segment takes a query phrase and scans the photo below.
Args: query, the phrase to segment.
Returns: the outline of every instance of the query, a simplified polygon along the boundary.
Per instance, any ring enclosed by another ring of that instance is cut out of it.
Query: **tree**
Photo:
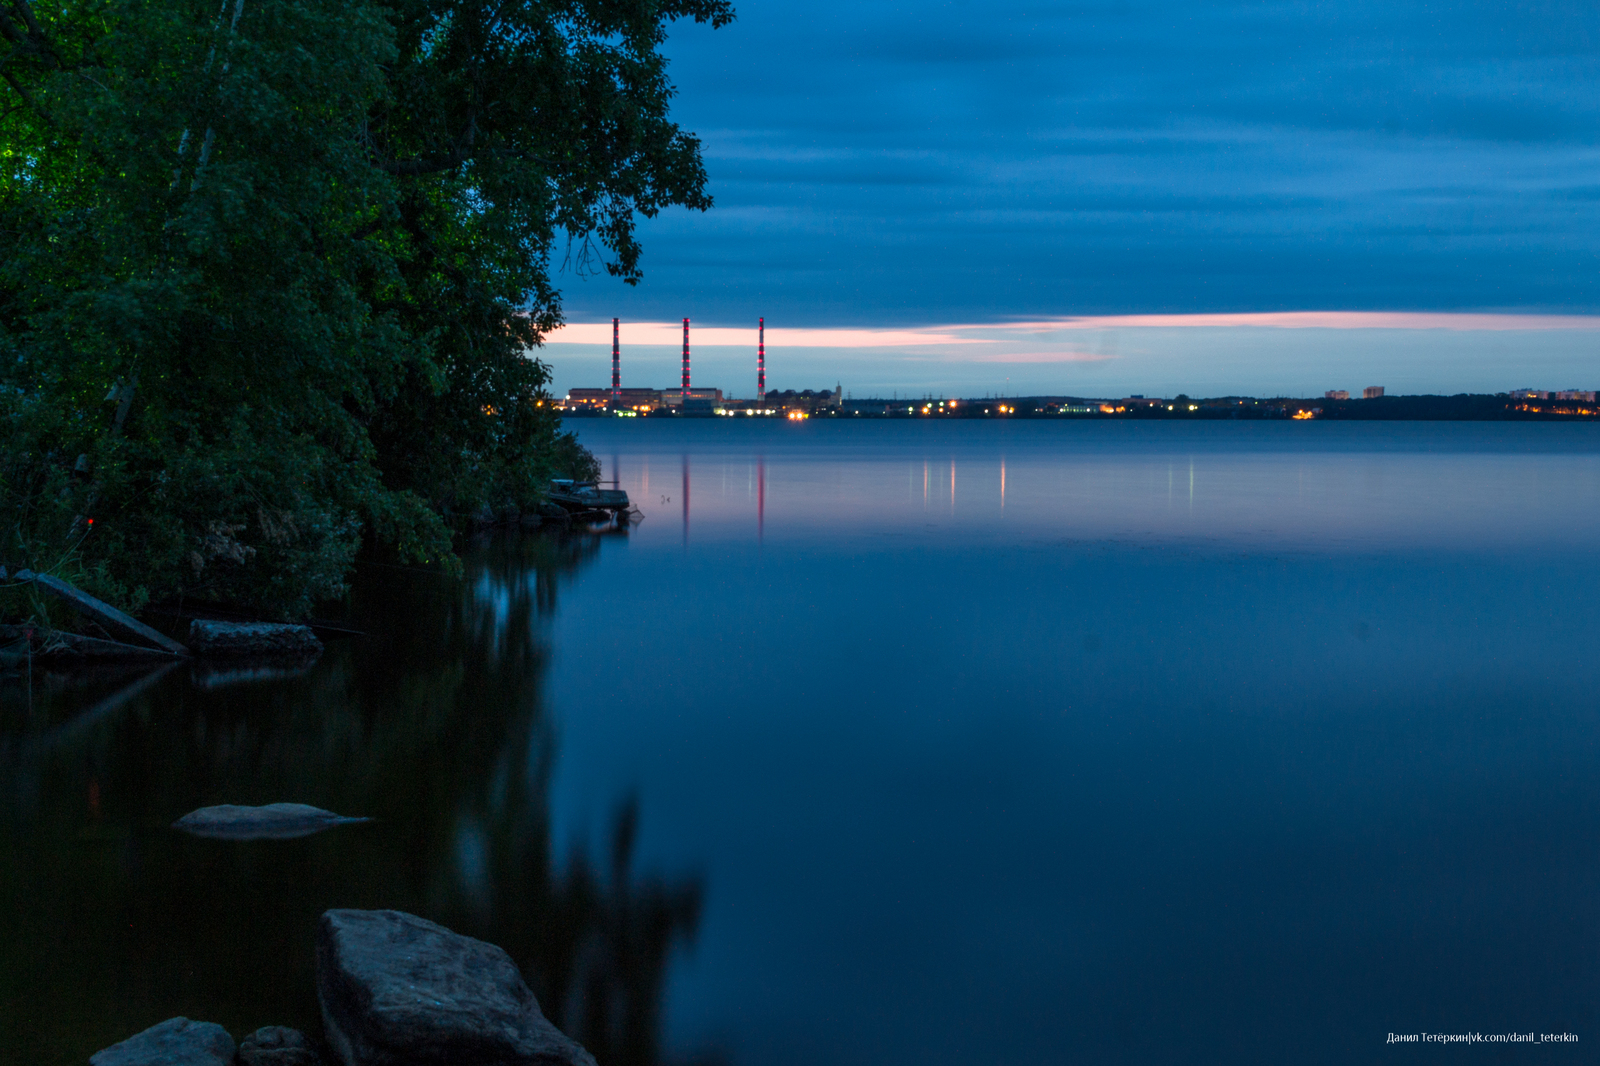
[[[189,594],[245,600],[290,616],[339,591],[361,541],[418,562],[451,562],[451,520],[487,507],[531,505],[551,470],[587,461],[547,403],[548,367],[526,354],[562,317],[550,265],[560,239],[630,283],[641,277],[633,220],[671,205],[709,208],[698,142],[667,119],[671,93],[659,47],[674,18],[724,24],[733,16],[725,0],[675,0],[671,3],[264,0],[149,4],[133,0],[0,0],[0,263],[0,414],[7,426],[0,480],[1,558],[40,567],[71,558],[79,580],[132,607],[150,596]]]

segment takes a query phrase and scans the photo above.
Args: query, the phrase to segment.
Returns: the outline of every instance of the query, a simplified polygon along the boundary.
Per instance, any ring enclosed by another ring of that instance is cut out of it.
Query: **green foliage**
[[[466,0],[224,0],[220,10],[197,0],[0,0],[0,395],[7,407],[0,503],[5,562],[58,559],[124,606],[157,596],[198,595],[247,602],[290,617],[339,592],[362,540],[413,563],[455,566],[451,537],[455,516],[534,503],[551,473],[591,474],[594,461],[563,433],[546,394],[548,367],[527,354],[562,319],[550,263],[564,237],[584,270],[596,263],[632,283],[641,275],[633,219],[672,204],[708,208],[698,142],[666,119],[671,90],[658,49],[668,21],[685,16],[720,25],[732,17],[725,0],[512,2],[490,7]]]

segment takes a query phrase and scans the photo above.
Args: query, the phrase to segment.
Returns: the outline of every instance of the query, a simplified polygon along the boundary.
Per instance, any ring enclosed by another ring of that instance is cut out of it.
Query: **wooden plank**
[[[153,647],[177,656],[189,656],[190,652],[185,646],[113,607],[85,593],[68,583],[50,575],[21,570],[14,576],[18,580],[29,581],[67,603],[81,614],[99,623],[107,629],[132,641]]]
[[[161,649],[50,630],[40,626],[0,625],[0,641],[16,641],[26,639],[31,629],[35,642],[34,658],[41,661],[65,658],[79,658],[99,660],[164,660],[170,657],[169,653]]]

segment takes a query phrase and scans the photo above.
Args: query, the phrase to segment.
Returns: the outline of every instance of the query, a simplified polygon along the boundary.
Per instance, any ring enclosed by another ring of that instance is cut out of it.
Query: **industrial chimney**
[[[758,319],[758,367],[757,402],[764,402],[765,386],[764,323],[764,317]]]
[[[612,374],[611,383],[611,399],[613,407],[620,407],[620,355],[619,332],[619,319],[613,317],[613,326]]]
[[[690,364],[690,319],[686,317],[683,321],[683,338],[682,361],[681,392],[682,399],[686,401],[689,397],[691,385]]]

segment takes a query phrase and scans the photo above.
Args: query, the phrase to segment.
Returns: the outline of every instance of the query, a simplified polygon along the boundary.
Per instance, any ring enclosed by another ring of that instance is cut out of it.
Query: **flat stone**
[[[307,805],[294,803],[275,803],[262,806],[219,805],[198,809],[173,822],[172,828],[197,836],[215,839],[236,840],[291,839],[306,836],[340,826],[369,822],[367,817],[348,817]]]
[[[238,1050],[238,1066],[325,1066],[325,1061],[317,1047],[305,1034],[292,1028],[277,1026],[267,1026],[259,1029],[242,1040]]]
[[[189,633],[190,647],[195,653],[208,656],[306,656],[320,654],[323,646],[309,626],[277,623],[243,623],[193,619]]]
[[[549,1023],[511,958],[499,947],[455,933],[435,923],[398,911],[329,910],[322,915],[317,936],[317,984],[327,1038],[336,1056],[347,1066],[414,1066],[454,1064],[461,1066],[596,1066],[593,1057]]]
[[[192,1021],[184,1017],[174,1017],[158,1024],[130,1038],[96,1053],[90,1057],[90,1066],[230,1066],[234,1059],[236,1046],[230,1034],[218,1024]]]

